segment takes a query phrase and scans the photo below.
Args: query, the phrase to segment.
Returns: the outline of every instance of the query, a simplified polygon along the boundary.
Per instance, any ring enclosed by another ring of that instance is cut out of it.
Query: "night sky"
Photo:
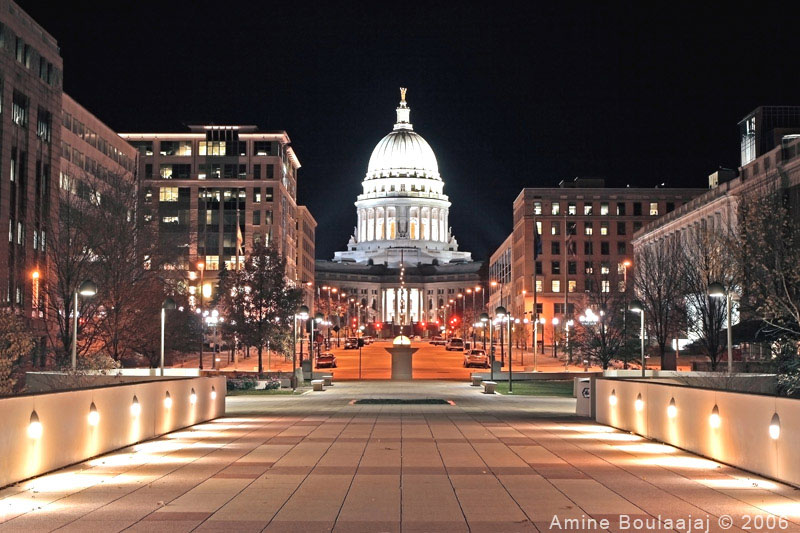
[[[19,4],[60,42],[65,68],[65,91],[118,132],[184,131],[184,123],[255,124],[267,130],[287,130],[303,167],[300,172],[299,203],[308,205],[317,222],[317,258],[331,259],[334,250],[343,250],[356,222],[354,203],[373,147],[393,126],[400,85],[407,87],[413,127],[433,146],[452,203],[450,221],[462,250],[472,251],[475,259],[485,259],[511,230],[511,203],[524,186],[552,186],[574,176],[601,176],[615,186],[707,186],[707,175],[720,166],[736,167],[739,159],[737,122],[758,105],[800,104],[796,35],[792,17],[763,3],[727,13],[708,7],[657,9],[646,2],[602,6],[597,3],[529,3],[524,7],[467,3],[427,6],[403,2],[374,2],[364,5],[311,2],[116,2],[87,0],[57,3],[28,0]]]

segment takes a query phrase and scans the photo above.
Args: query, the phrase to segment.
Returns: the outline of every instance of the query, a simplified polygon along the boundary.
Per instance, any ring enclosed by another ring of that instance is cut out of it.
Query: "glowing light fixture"
[[[642,411],[644,407],[644,403],[642,398],[641,393],[639,393],[635,401],[635,408],[637,412],[641,412]]]
[[[776,440],[780,437],[781,428],[780,423],[780,419],[777,413],[774,413],[769,426],[769,434],[771,439]]]
[[[100,416],[98,411],[94,402],[92,402],[90,406],[88,417],[88,422],[90,426],[97,426],[100,420]]]
[[[709,417],[709,425],[715,429],[720,427],[721,423],[718,406],[716,404],[712,410],[711,414]]]
[[[138,417],[141,413],[141,406],[137,397],[137,396],[134,395],[130,408],[130,412],[133,417]]]
[[[172,400],[169,392],[167,391],[165,396],[164,403],[164,407],[168,409],[172,408]]]
[[[192,388],[189,396],[190,404],[194,405],[197,401],[197,395],[194,389],[195,388]]]
[[[41,437],[43,430],[42,425],[40,422],[37,412],[34,410],[31,414],[28,428],[27,432],[29,437],[33,439],[37,439]]]
[[[617,405],[617,398],[616,394],[615,389],[612,389],[611,395],[609,397],[609,403],[612,407]]]
[[[677,415],[677,409],[675,400],[672,398],[669,403],[667,410],[667,412],[668,418],[672,419],[676,417]]]
[[[217,393],[214,386],[212,386],[211,393],[210,395],[212,400],[215,400],[217,396]]]

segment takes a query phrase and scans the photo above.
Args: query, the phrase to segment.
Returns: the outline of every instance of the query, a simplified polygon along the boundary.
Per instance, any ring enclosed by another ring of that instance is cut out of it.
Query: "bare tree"
[[[689,332],[699,339],[699,343],[710,362],[712,370],[716,370],[726,345],[726,336],[722,329],[726,326],[726,317],[727,313],[725,300],[708,296],[708,288],[711,283],[718,282],[731,289],[739,284],[739,264],[732,248],[736,240],[729,227],[702,227],[686,233],[680,257],[686,307],[686,325]]]
[[[586,293],[589,310],[586,314],[579,318],[575,331],[575,347],[579,349],[583,355],[599,360],[604,369],[608,368],[610,361],[615,358],[619,357],[624,344],[623,321],[623,314],[625,309],[624,292],[620,291],[622,279],[615,271],[610,271],[606,274],[596,273],[589,279],[591,283]]]
[[[685,316],[683,277],[681,253],[678,241],[673,237],[652,243],[637,251],[634,263],[636,267],[634,281],[635,292],[644,306],[646,328],[656,343],[661,361],[661,369],[674,370],[677,362],[674,353],[667,354],[667,348],[671,340],[676,337]]]
[[[242,268],[227,275],[220,287],[220,303],[227,323],[232,325],[237,337],[249,346],[255,346],[258,354],[258,372],[263,373],[263,351],[268,342],[276,351],[286,352],[291,350],[294,316],[302,302],[302,290],[292,287],[285,275],[285,261],[276,250],[258,242],[246,259]]]

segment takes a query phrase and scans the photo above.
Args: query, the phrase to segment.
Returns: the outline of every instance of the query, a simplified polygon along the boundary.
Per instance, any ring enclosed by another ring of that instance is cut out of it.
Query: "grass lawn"
[[[534,381],[514,381],[513,386],[513,395],[547,396],[572,397],[573,389],[573,381],[569,380],[536,380]],[[498,382],[496,390],[501,394],[508,394],[508,380]]]

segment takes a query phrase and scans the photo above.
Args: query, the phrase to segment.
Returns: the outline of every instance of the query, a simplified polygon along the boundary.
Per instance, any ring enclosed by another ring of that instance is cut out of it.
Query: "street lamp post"
[[[293,369],[292,382],[293,392],[297,387],[297,379],[296,375],[297,363],[297,353],[296,349],[297,337],[297,319],[306,320],[309,315],[309,308],[302,304],[294,315],[293,340]]]
[[[571,319],[565,322],[566,336],[566,344],[567,352],[565,360],[565,371],[568,371],[568,365],[571,361],[572,355],[572,348],[570,342],[570,327],[574,326],[574,321]]]
[[[77,345],[78,323],[78,296],[80,295],[88,298],[94,296],[97,292],[97,286],[92,280],[85,280],[80,285],[74,294],[73,319],[73,334],[71,356],[71,362],[72,370],[75,371],[77,367]]]
[[[160,375],[164,377],[165,355],[165,333],[166,311],[176,309],[176,302],[171,298],[167,298],[162,302],[161,317],[161,326],[160,349]]]
[[[726,298],[727,348],[727,360],[728,374],[733,375],[733,361],[732,338],[732,302],[737,295],[730,289],[726,289],[720,282],[714,282],[708,285],[708,296],[716,298]]]
[[[202,314],[203,310],[204,275],[204,270],[205,266],[204,262],[198,262],[197,266],[200,273],[199,298],[199,310],[201,322],[201,339],[199,357],[199,369],[203,370],[203,357],[204,343],[205,325],[204,318]]]
[[[557,357],[556,334],[556,328],[559,323],[559,319],[557,317],[553,317],[551,322],[553,327],[552,333],[553,351],[553,357],[555,358]]]
[[[480,318],[480,322],[482,323],[483,335],[483,346],[484,352],[486,349],[486,323],[489,322],[489,317],[487,313],[481,313]]]
[[[644,338],[645,328],[645,314],[644,307],[641,301],[635,300],[631,302],[629,307],[630,311],[640,314],[640,334],[641,354],[642,376],[644,378],[646,374],[645,365],[645,342]]]
[[[627,368],[627,363],[628,359],[627,352],[627,316],[628,312],[627,303],[627,269],[632,264],[630,260],[627,259],[622,262],[623,268],[624,289],[623,293],[624,297],[623,318],[623,348],[625,356],[625,368]]]
[[[504,320],[507,324],[508,342],[509,368],[508,373],[508,379],[509,393],[513,393],[512,372],[513,372],[512,355],[512,342],[511,330],[512,318],[503,306],[500,306],[495,309],[495,315],[500,322],[502,328],[502,323]]]

